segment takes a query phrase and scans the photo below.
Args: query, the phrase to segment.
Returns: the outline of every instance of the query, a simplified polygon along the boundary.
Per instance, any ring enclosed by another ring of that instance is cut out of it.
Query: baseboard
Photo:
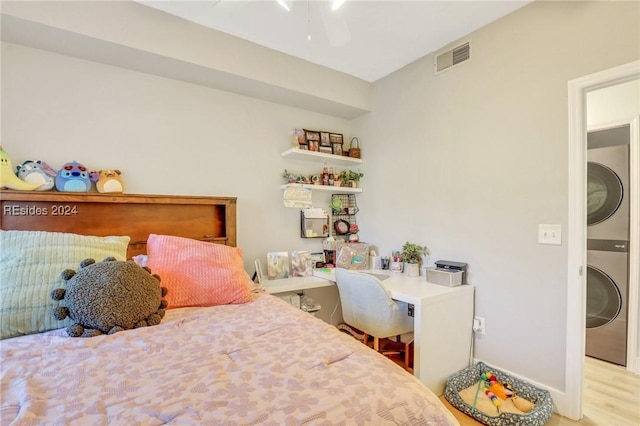
[[[499,366],[487,362],[479,359],[474,359],[474,363],[481,361],[488,365],[490,365],[504,372],[505,373],[520,379],[529,383],[532,385],[541,389],[547,390],[550,394],[553,401],[554,408],[554,412],[562,416],[566,417],[567,409],[567,402],[566,393],[557,389],[542,384],[523,376],[504,369]],[[578,420],[577,418],[572,420]]]

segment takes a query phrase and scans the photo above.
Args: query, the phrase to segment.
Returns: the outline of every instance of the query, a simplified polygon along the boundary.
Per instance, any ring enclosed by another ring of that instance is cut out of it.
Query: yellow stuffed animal
[[[28,183],[18,178],[14,172],[12,164],[6,151],[0,146],[0,188],[7,188],[17,190],[34,190],[40,187],[43,184],[36,184]]]

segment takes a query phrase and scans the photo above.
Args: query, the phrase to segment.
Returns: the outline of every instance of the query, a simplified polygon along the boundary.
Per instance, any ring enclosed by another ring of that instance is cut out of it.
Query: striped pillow
[[[242,249],[180,237],[151,234],[147,242],[148,267],[161,277],[161,284],[169,289],[166,297],[168,309],[191,306],[208,306],[245,303],[252,301],[250,282],[244,270]]]
[[[126,260],[126,252],[130,238],[126,236],[111,236],[107,237],[85,236],[76,234],[38,231],[8,231],[0,230],[0,324],[0,339],[41,332],[65,327],[71,324],[71,319],[56,320],[53,315],[53,308],[61,305],[63,301],[54,301],[51,297],[52,290],[61,287],[61,273],[66,269],[78,270],[81,260],[93,257],[97,262],[111,256],[119,260]]]

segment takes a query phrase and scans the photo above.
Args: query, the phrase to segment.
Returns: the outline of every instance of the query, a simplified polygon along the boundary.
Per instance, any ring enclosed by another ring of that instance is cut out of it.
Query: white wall
[[[640,51],[637,2],[535,2],[459,41],[471,41],[471,60],[438,76],[433,73],[433,53],[375,83],[371,113],[354,121],[352,132],[361,136],[367,176],[366,189],[359,201],[362,213],[361,227],[388,252],[399,247],[406,239],[430,246],[433,260],[443,259],[469,262],[468,282],[476,286],[476,314],[486,319],[486,335],[476,338],[475,357],[544,385],[561,397],[565,387],[567,247],[537,244],[537,224],[556,223],[567,229],[567,123],[567,81],[637,59]],[[456,320],[454,312],[442,321]]]
[[[116,168],[121,170],[127,193],[238,196],[238,245],[244,249],[247,272],[253,273],[253,258],[260,257],[266,259],[266,251],[321,249],[320,240],[303,240],[299,238],[299,210],[283,208],[281,184],[285,182],[281,176],[285,168],[296,171],[319,171],[323,166],[283,160],[279,154],[289,147],[289,133],[295,127],[324,129],[349,135],[349,124],[346,120],[156,76],[118,68],[7,43],[2,43],[2,144],[16,165],[27,159],[42,159],[57,169],[67,161],[77,160],[91,169]],[[318,205],[325,205],[329,202],[319,196]]]
[[[640,79],[628,82],[601,89],[587,93],[587,125],[589,129],[609,126],[613,124],[628,123],[640,115]]]

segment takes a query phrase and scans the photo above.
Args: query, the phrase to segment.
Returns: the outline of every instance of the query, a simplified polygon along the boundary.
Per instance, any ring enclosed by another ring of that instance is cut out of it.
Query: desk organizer
[[[495,426],[515,425],[526,426],[542,426],[549,420],[553,412],[553,401],[548,391],[537,388],[524,381],[483,363],[479,361],[477,364],[452,375],[446,380],[445,397],[448,402],[461,411],[486,425]],[[509,383],[516,395],[535,404],[531,412],[525,414],[503,413],[496,416],[490,416],[474,408],[462,399],[459,392],[476,384],[480,378],[481,374],[487,372],[492,372],[500,383]]]

